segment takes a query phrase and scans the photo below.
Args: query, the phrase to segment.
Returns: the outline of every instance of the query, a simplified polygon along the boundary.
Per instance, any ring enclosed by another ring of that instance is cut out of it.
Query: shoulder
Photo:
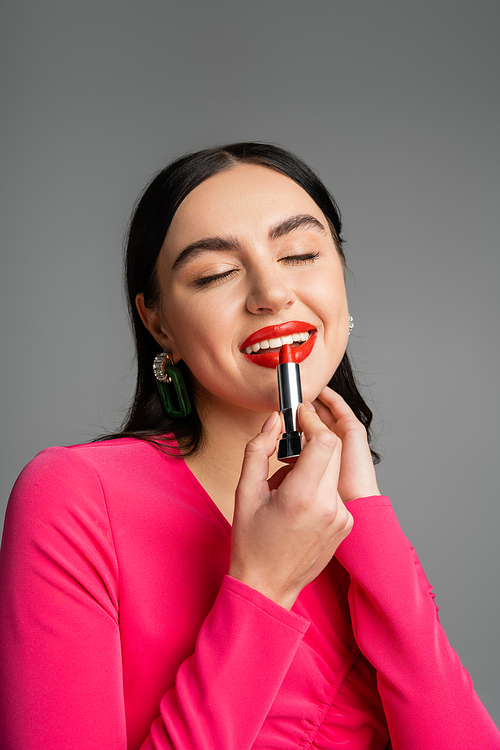
[[[118,456],[126,446],[118,446],[119,440],[108,443],[63,447],[50,447],[39,453],[22,471],[12,491],[6,511],[0,559],[0,583],[14,591],[27,590],[37,592],[38,602],[48,603],[56,590],[77,598],[85,590],[115,618],[116,614],[118,564],[103,481],[95,457],[100,456],[103,463],[113,451],[112,442]],[[108,458],[108,474],[113,474],[112,461]]]
[[[147,471],[153,471],[157,465],[176,461],[144,441],[132,438],[117,438],[94,443],[76,445],[65,447],[49,447],[42,451],[30,461],[20,474],[13,488],[9,502],[8,514],[39,517],[71,511],[77,506],[80,510],[85,507],[95,514],[97,508],[105,504],[106,486],[120,478],[124,485],[129,484],[133,477],[138,478]]]
[[[92,476],[111,472],[115,469],[130,465],[134,466],[136,470],[143,465],[153,465],[158,462],[175,460],[145,441],[133,438],[116,438],[92,443],[79,444],[70,446],[58,446],[46,448],[36,455],[25,467],[15,485],[29,483],[59,484],[68,479],[74,480]]]
[[[46,546],[50,537],[54,539],[54,545],[60,544],[60,539],[77,539],[82,550],[90,537],[116,544],[123,538],[134,540],[142,529],[146,536],[151,528],[175,522],[181,524],[186,512],[207,512],[212,507],[211,502],[189,471],[184,461],[168,455],[147,442],[132,438],[117,438],[89,444],[47,448],[36,456],[21,473],[13,489],[5,517],[4,540],[24,537],[37,546],[39,540]]]

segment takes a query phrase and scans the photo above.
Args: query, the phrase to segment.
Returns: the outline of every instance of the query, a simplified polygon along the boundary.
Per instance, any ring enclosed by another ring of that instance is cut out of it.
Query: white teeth
[[[301,332],[299,333],[295,333],[281,337],[262,341],[247,347],[244,349],[244,353],[249,354],[255,353],[261,349],[279,348],[285,344],[291,344],[295,342],[306,342],[310,336],[310,332]]]

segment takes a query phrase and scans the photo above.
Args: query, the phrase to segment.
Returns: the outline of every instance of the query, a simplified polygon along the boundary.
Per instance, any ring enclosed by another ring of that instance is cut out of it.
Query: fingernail
[[[316,410],[314,406],[311,402],[305,401],[304,400],[303,404],[307,409],[311,411],[316,412]]]
[[[273,412],[267,419],[263,425],[261,429],[261,433],[265,434],[269,433],[272,429],[278,417],[278,416],[277,412]]]

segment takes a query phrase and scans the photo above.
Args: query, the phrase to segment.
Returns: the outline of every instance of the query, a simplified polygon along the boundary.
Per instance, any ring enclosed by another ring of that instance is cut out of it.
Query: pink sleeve
[[[439,622],[430,586],[411,546],[402,532],[388,497],[374,497],[351,501],[348,506],[354,518],[353,531],[337,550],[336,557],[351,575],[349,603],[355,637],[361,650],[377,670],[377,681],[394,750],[428,750],[433,747],[442,750],[500,750],[500,734],[475,693],[470,676],[462,666],[456,653],[451,647]]]
[[[51,449],[40,454],[21,475],[13,491],[6,518],[0,561],[0,718],[0,746],[5,750],[67,750],[89,748],[125,750],[127,745],[119,623],[119,574],[107,512],[98,477],[82,459],[62,449]],[[309,623],[298,615],[287,611],[236,580],[226,577],[213,607],[200,630],[194,654],[180,665],[175,685],[165,693],[148,737],[144,737],[142,748],[160,750],[244,750],[252,746]]]
[[[305,619],[283,609],[267,598],[236,580],[226,576],[216,603],[200,631],[195,654],[181,665],[177,675],[176,687],[165,695],[160,706],[161,716],[153,725],[150,737],[142,747],[146,749],[180,748],[187,750],[244,750],[251,748],[279,689],[302,637],[309,625]]]

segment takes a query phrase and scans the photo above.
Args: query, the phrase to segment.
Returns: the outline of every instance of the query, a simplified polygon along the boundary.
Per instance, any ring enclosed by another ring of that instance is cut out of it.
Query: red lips
[[[277,338],[295,333],[314,331],[307,341],[293,347],[294,360],[299,364],[308,357],[312,350],[316,340],[317,336],[313,325],[303,321],[289,321],[282,324],[263,328],[250,335],[242,344],[241,351],[247,347],[266,339]],[[257,353],[247,354],[243,352],[244,356],[255,364],[263,367],[272,368],[276,368],[279,363],[279,350],[272,351],[260,349]]]
[[[265,327],[251,334],[243,343],[240,348],[242,351],[246,348],[267,339],[276,338],[287,335],[315,330],[315,326],[303,321],[289,321],[278,325]]]

